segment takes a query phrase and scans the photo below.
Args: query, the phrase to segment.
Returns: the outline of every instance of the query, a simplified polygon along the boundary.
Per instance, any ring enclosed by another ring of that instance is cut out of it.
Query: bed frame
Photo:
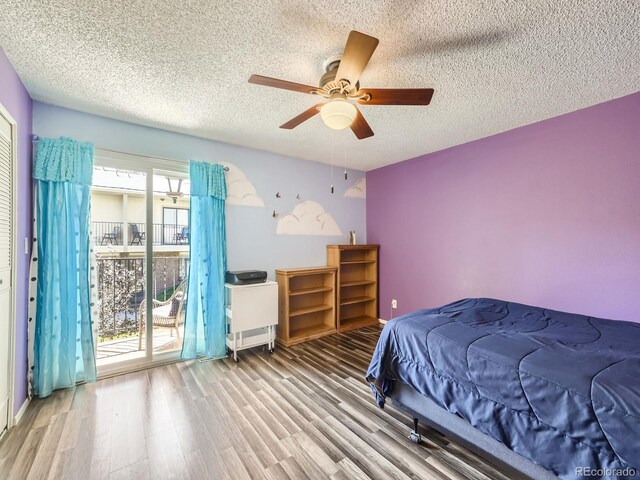
[[[420,436],[417,430],[418,420],[422,420],[426,424],[480,456],[497,467],[512,479],[557,480],[557,476],[526,458],[514,452],[501,443],[471,426],[467,421],[447,411],[408,385],[401,382],[396,382],[392,393],[387,396],[394,404],[411,415],[414,420],[414,429],[408,436],[413,442],[420,442]]]

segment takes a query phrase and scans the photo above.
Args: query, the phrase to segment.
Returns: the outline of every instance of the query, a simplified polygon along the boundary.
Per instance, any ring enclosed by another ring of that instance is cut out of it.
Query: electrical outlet
[[[396,299],[392,299],[391,303],[391,307],[392,309],[396,309],[398,308],[397,304],[397,300]]]

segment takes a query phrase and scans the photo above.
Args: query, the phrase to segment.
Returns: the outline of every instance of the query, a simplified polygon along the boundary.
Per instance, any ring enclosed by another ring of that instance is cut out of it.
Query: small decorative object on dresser
[[[238,361],[237,351],[262,345],[266,345],[271,353],[275,347],[275,330],[278,323],[277,311],[278,299],[278,288],[276,282],[271,281],[263,283],[240,285],[225,284],[226,300],[227,335],[226,340],[227,350],[234,352],[234,360]]]
[[[310,267],[308,268],[282,269],[276,270],[279,293],[279,321],[277,329],[277,339],[279,343],[288,346],[336,332],[336,302],[335,297],[336,267]]]
[[[337,267],[337,330],[341,332],[378,324],[378,245],[327,245],[327,264]]]

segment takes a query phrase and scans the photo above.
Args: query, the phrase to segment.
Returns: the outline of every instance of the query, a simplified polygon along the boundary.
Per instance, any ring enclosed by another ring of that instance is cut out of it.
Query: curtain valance
[[[57,139],[45,138],[40,138],[34,163],[33,178],[39,180],[61,182],[69,182],[87,185],[91,185],[93,169],[94,147],[92,143],[86,142],[79,142],[70,138],[62,137]]]
[[[213,164],[206,162],[199,162],[190,160],[190,195],[197,197],[211,196],[222,200],[226,200],[226,186],[224,174],[224,167],[219,164]]]

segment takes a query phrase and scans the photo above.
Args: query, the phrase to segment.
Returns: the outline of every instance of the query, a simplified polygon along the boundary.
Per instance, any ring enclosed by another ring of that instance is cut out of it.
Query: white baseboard
[[[13,427],[14,426],[16,426],[19,422],[23,416],[31,400],[30,398],[26,398],[19,410],[14,417]]]

